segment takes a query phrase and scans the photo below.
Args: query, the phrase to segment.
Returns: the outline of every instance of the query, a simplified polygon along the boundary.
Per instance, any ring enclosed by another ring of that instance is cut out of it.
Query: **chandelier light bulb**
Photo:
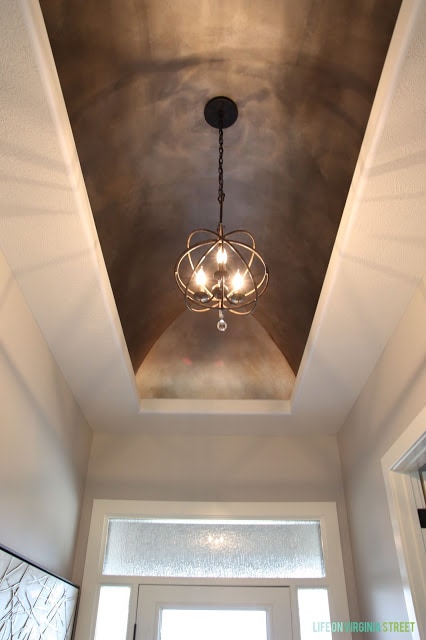
[[[219,247],[217,254],[217,261],[218,265],[226,265],[227,261],[227,254],[226,250],[222,247]]]
[[[202,266],[201,266],[197,272],[196,273],[196,278],[195,276],[196,284],[200,287],[198,288],[203,289],[205,286],[207,281],[207,277]]]
[[[237,271],[234,276],[233,279],[233,283],[232,281],[234,291],[237,292],[241,289],[243,288],[244,280],[243,276],[241,274],[239,269],[237,269]]]

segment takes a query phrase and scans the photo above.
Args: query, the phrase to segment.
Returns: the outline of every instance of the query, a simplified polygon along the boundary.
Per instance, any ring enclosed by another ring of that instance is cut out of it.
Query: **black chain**
[[[219,143],[219,151],[218,174],[218,180],[219,184],[218,195],[218,201],[220,205],[220,223],[222,223],[223,202],[225,198],[225,194],[223,190],[223,137],[222,120],[222,116],[220,113]]]

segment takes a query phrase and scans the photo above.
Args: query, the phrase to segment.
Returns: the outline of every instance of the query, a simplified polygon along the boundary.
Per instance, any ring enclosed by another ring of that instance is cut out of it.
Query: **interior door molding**
[[[412,483],[412,474],[424,463],[426,455],[426,407],[424,407],[394,444],[382,458],[382,465],[393,531],[407,609],[410,620],[417,621],[412,636],[414,640],[419,640],[426,637],[426,613],[424,607],[424,594],[426,590],[426,555],[424,549],[422,533],[418,518]]]

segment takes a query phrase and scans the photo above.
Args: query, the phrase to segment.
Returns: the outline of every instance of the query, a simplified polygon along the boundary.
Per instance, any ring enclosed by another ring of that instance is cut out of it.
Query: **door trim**
[[[158,617],[163,606],[190,608],[263,609],[267,611],[268,640],[281,640],[294,638],[290,593],[290,587],[246,586],[178,585],[140,584],[138,591],[138,603],[136,615],[136,640],[140,640],[157,638],[157,631]]]
[[[426,460],[426,407],[424,407],[403,433],[382,458],[382,466],[395,544],[403,586],[403,590],[409,619],[416,622],[412,635],[413,640],[419,640],[426,637],[426,614],[424,610],[424,594],[426,590],[426,556],[424,550],[422,533],[419,524],[412,482],[412,474]]]

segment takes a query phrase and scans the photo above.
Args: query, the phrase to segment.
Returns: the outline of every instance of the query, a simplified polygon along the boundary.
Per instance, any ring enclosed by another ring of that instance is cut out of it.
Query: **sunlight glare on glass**
[[[267,614],[265,610],[242,609],[237,610],[231,609],[168,609],[161,610],[161,627],[159,639],[164,640],[212,640],[235,640],[240,637],[246,640],[267,640]]]

